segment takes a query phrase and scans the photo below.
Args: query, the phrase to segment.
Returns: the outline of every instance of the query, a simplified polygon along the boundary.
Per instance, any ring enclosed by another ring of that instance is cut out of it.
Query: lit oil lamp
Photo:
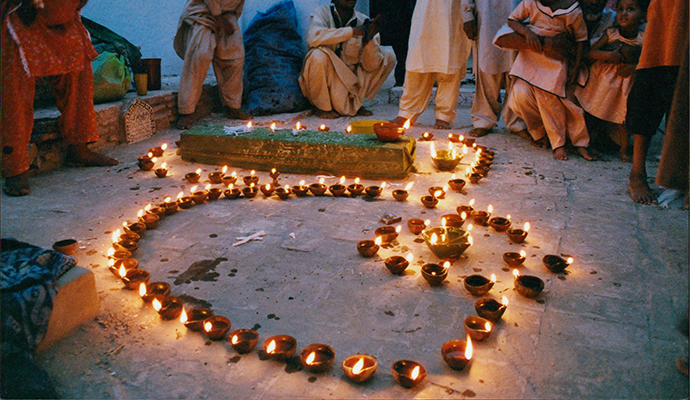
[[[433,139],[433,134],[432,134],[428,132],[424,132],[421,137],[421,140],[424,141],[429,141]]]
[[[557,255],[545,255],[542,260],[546,268],[550,271],[555,273],[559,273],[564,271],[574,260],[571,256],[567,260]]]
[[[490,168],[485,166],[474,164],[472,168],[472,173],[474,174],[478,174],[482,177],[487,177]]]
[[[446,261],[443,266],[438,264],[432,263],[427,263],[422,266],[421,271],[423,278],[428,282],[430,286],[436,286],[441,285],[446,278],[449,270],[450,262]]]
[[[161,218],[157,215],[152,213],[144,213],[144,210],[140,210],[138,213],[138,217],[140,222],[141,222],[145,225],[147,230],[155,229],[160,219]]]
[[[460,135],[452,133],[449,133],[448,136],[449,141],[453,143],[458,143],[462,142],[463,135]]]
[[[352,129],[351,125],[348,125],[346,129],[346,133],[352,133]]]
[[[271,336],[264,342],[264,351],[269,358],[276,360],[284,360],[291,357],[295,353],[297,341],[294,337],[286,335]]]
[[[451,180],[448,181],[448,186],[453,190],[458,192],[462,191],[462,190],[466,184],[466,181],[460,178],[455,178],[455,176],[453,176]]]
[[[456,152],[455,148],[453,148],[452,143],[449,143],[449,150],[440,150],[436,151],[432,142],[431,147],[431,157],[433,162],[438,169],[442,171],[453,171],[462,159],[463,155]]]
[[[184,310],[183,304],[182,300],[177,297],[169,296],[162,300],[154,299],[152,303],[153,308],[157,311],[162,319],[167,320],[171,320],[176,319],[180,317]]]
[[[167,176],[168,171],[166,162],[165,162],[160,166],[162,167],[158,168],[154,171],[155,175],[159,178],[163,178]]]
[[[120,275],[121,279],[128,289],[133,290],[138,290],[141,283],[145,284],[149,282],[150,276],[149,272],[141,269],[135,268],[128,270],[125,269],[124,265],[122,265],[119,270]]]
[[[184,209],[189,209],[193,204],[193,200],[191,196],[185,196],[184,197],[183,192],[180,192],[177,197],[177,204],[179,208]]]
[[[259,180],[259,176],[255,175],[255,170],[251,170],[250,175],[246,176],[243,177],[243,180],[246,186],[250,186],[253,182],[254,185],[258,185]]]
[[[487,319],[491,321],[495,322],[499,321],[507,308],[508,300],[504,295],[501,302],[499,302],[493,299],[482,299],[478,300],[475,304],[475,309],[479,316]]]
[[[258,190],[253,182],[248,186],[243,188],[242,191],[244,197],[249,198],[253,198],[257,195],[258,191]]]
[[[227,166],[224,166],[222,170],[223,171],[215,171],[208,174],[209,181],[214,184],[220,184],[224,181],[222,180],[225,175],[225,173],[227,170]]]
[[[420,363],[410,360],[399,360],[392,364],[391,369],[393,377],[399,385],[405,388],[411,388],[417,386],[426,376],[426,370]]]
[[[204,322],[207,318],[214,316],[214,312],[207,308],[194,308],[188,312],[185,310],[186,317],[183,323],[188,330],[200,332],[203,328]]]
[[[218,199],[223,193],[223,189],[217,188],[207,188],[207,198],[209,201],[213,201]]]
[[[228,199],[232,200],[236,199],[240,196],[242,192],[239,188],[235,188],[233,184],[230,184],[228,188],[224,192],[225,197]]]
[[[490,279],[480,275],[470,275],[464,279],[464,286],[472,295],[477,296],[481,296],[486,294],[493,286],[496,281],[496,277],[495,274],[492,274]]]
[[[347,378],[351,381],[357,383],[365,382],[367,380],[373,375],[377,368],[378,364],[375,358],[371,356],[362,354],[358,354],[349,357],[344,360],[342,364],[342,368]]]
[[[234,171],[229,175],[223,176],[222,180],[223,185],[228,186],[232,184],[234,185],[236,183],[237,179],[236,172]]]
[[[493,206],[489,205],[486,211],[480,211],[476,210],[471,213],[471,215],[474,221],[477,225],[483,226],[487,226],[487,224],[490,218],[491,214],[493,210]]]
[[[387,258],[384,263],[386,267],[392,274],[401,275],[404,271],[409,265],[409,264],[413,259],[412,253],[409,253],[406,257],[398,256],[392,256]]]
[[[447,215],[443,215],[441,220],[442,226],[446,226],[450,227],[461,228],[465,221],[465,217],[464,219],[461,215],[455,214],[445,214]]]
[[[285,187],[280,187],[276,188],[276,194],[281,200],[285,200],[289,197],[292,192],[292,191],[289,186],[290,185],[285,185]]]
[[[383,244],[384,243],[389,243],[397,238],[401,230],[401,226],[399,224],[397,227],[389,226],[383,226],[376,229],[375,232],[376,237],[380,237]]]
[[[514,286],[518,293],[525,297],[529,298],[533,298],[537,296],[541,293],[544,288],[544,282],[539,278],[535,276],[529,275],[520,275],[517,269],[513,269],[513,274],[515,278],[514,281]]]
[[[187,173],[185,176],[185,180],[192,184],[197,183],[198,183],[201,175],[201,169],[197,169],[196,172]]]
[[[309,189],[309,187],[305,185],[305,181],[303,179],[299,184],[292,187],[293,194],[294,192],[297,197],[302,197],[306,196]]]
[[[435,208],[439,201],[438,198],[432,195],[425,195],[420,198],[421,203],[426,207],[426,208],[431,209]]]
[[[152,204],[148,204],[145,208],[146,215],[147,214],[152,214],[156,215],[160,218],[162,218],[165,214],[165,208],[158,206],[154,207]]]
[[[273,132],[275,132],[276,128],[276,124],[277,123],[273,122],[270,125],[270,130]]]
[[[169,295],[171,288],[169,284],[165,282],[153,282],[146,284],[140,284],[139,293],[142,298],[145,302],[150,302],[154,299],[161,301]]]
[[[307,126],[306,125],[302,125],[301,122],[298,121],[295,126],[294,129],[297,130],[306,130],[307,128]]]
[[[382,182],[380,186],[373,185],[365,188],[365,193],[370,197],[374,198],[380,196],[382,192],[386,185],[386,183]]]
[[[383,122],[373,124],[373,129],[376,136],[379,141],[386,142],[393,142],[399,139],[400,136],[404,133],[404,129],[400,125],[393,123]]]
[[[352,197],[356,197],[361,194],[364,190],[365,189],[364,185],[360,184],[359,182],[359,178],[356,178],[353,184],[348,185],[347,189]]]
[[[474,210],[473,206],[475,201],[474,199],[471,199],[468,205],[461,205],[456,208],[457,213],[460,215],[464,212],[469,216]]]
[[[409,195],[409,191],[413,185],[413,182],[410,182],[410,183],[406,185],[405,189],[397,189],[392,191],[392,194],[396,201],[405,201]]]
[[[128,270],[137,269],[139,264],[138,260],[131,258],[126,258],[118,260],[112,259],[108,260],[108,267],[111,272],[115,276],[122,279],[123,273],[123,268],[125,276]]]
[[[265,185],[262,185],[260,188],[265,197],[270,197],[273,193],[275,190],[275,186],[269,183]]]
[[[491,322],[485,318],[474,316],[468,316],[464,321],[464,327],[467,334],[472,339],[476,341],[482,341],[487,338],[490,334],[492,330],[493,326]]]
[[[478,173],[474,172],[473,172],[471,167],[468,167],[466,171],[466,175],[471,184],[475,184],[479,183],[479,182],[483,177],[484,176]]]
[[[259,335],[255,330],[249,329],[241,329],[231,332],[227,337],[228,341],[236,352],[240,354],[246,354],[250,352],[255,346],[258,341]]]
[[[334,197],[338,197],[343,195],[346,192],[347,188],[344,184],[345,180],[345,176],[342,176],[339,182],[330,186],[328,188]]]
[[[155,157],[162,157],[164,153],[165,149],[167,149],[167,143],[164,143],[164,144],[158,147],[154,147],[150,149],[149,148],[149,153],[150,153]]]
[[[300,354],[300,360],[304,368],[310,372],[315,373],[322,372],[328,369],[333,363],[335,359],[335,351],[329,346],[325,344],[310,344],[304,348]]]
[[[471,338],[468,334],[467,341],[455,340],[447,341],[442,347],[442,357],[447,364],[453,369],[458,370],[464,369],[470,362],[473,354],[473,350]]]
[[[417,218],[410,218],[412,219],[408,219],[407,224],[408,228],[413,234],[417,235],[421,233],[428,225],[424,220]]]
[[[165,210],[164,213],[167,216],[172,215],[176,213],[178,209],[178,204],[177,202],[173,202],[170,196],[168,196],[163,200],[165,201],[158,206],[162,208]]]
[[[471,137],[466,138],[461,136],[461,142],[466,146],[472,147],[475,144],[476,140],[475,138],[471,138]]]
[[[516,267],[520,265],[525,261],[526,257],[526,253],[523,249],[519,253],[515,252],[507,252],[503,254],[503,259],[506,263],[512,267]]]
[[[138,159],[138,166],[141,170],[146,171],[147,171],[151,170],[154,166],[154,161],[152,160],[153,156],[151,155],[147,155],[145,156],[139,156]]]
[[[358,252],[365,258],[370,258],[374,256],[378,251],[380,247],[381,242],[381,238],[377,236],[376,240],[365,240],[358,242],[357,247]]]
[[[324,183],[324,178],[320,178],[318,183],[313,183],[309,185],[309,191],[315,196],[322,196],[326,193],[327,187]]]
[[[214,340],[222,340],[231,327],[231,323],[229,319],[223,316],[215,315],[204,320],[203,325],[203,330],[205,334],[209,339]]]
[[[280,177],[280,172],[275,169],[277,168],[272,168],[270,172],[269,173],[269,178],[270,176],[273,180],[274,185],[277,186],[279,175]]]
[[[196,186],[192,187],[193,188],[189,191],[191,192],[191,196],[195,204],[201,204],[207,199],[208,195],[208,191],[207,189],[211,187],[208,185],[206,190],[196,190]]]
[[[318,131],[322,132],[326,132],[330,130],[331,129],[327,126],[323,124],[318,127]]]
[[[459,258],[462,253],[472,244],[472,237],[468,232],[459,228],[445,227],[437,227],[422,231],[422,237],[429,248],[439,259],[446,260],[451,260]]]
[[[508,230],[510,228],[511,224],[511,216],[509,215],[508,214],[506,218],[500,217],[494,217],[489,220],[489,224],[492,228],[498,232],[504,232]]]
[[[530,227],[529,221],[524,224],[523,229],[515,228],[507,230],[507,235],[511,241],[518,244],[524,242],[528,234]]]
[[[444,199],[445,197],[446,192],[443,187],[437,186],[431,186],[433,187],[429,187],[428,192],[429,190],[429,194],[437,198],[438,199]]]

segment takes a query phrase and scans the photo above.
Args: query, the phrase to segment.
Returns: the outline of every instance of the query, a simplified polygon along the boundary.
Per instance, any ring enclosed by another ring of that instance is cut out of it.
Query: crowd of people
[[[395,123],[416,122],[435,90],[435,129],[449,129],[456,117],[457,102],[469,55],[472,51],[476,89],[471,114],[473,125],[468,136],[480,137],[490,133],[502,117],[507,129],[541,148],[550,148],[556,160],[568,160],[568,147],[587,160],[595,160],[602,149],[618,145],[621,160],[633,163],[628,189],[634,201],[648,205],[657,201],[648,184],[645,161],[651,139],[671,109],[680,65],[687,58],[688,3],[652,0],[409,0],[398,4],[385,0],[372,0],[372,10],[383,10],[391,15],[367,16],[355,10],[356,0],[334,0],[312,12],[307,40],[308,50],[299,79],[301,90],[320,118],[373,114],[362,106],[365,98],[372,99],[395,68],[396,85],[404,86]],[[33,123],[33,87],[36,78],[47,77],[53,85],[61,115],[59,129],[69,146],[68,158],[81,165],[113,165],[118,161],[90,151],[86,144],[98,140],[93,104],[89,95],[93,90],[90,62],[96,55],[78,15],[87,0],[2,0],[2,170],[5,193],[15,196],[28,194],[29,144]],[[244,52],[239,21],[245,0],[189,0],[180,18],[174,42],[175,51],[184,60],[178,96],[178,128],[187,130],[198,117],[195,112],[205,77],[212,64],[228,119],[252,119],[241,107]],[[670,130],[687,131],[687,118],[668,118]],[[687,149],[684,160],[673,164],[685,171],[679,186],[687,194]],[[687,132],[672,139],[686,144],[669,144],[668,148],[687,148]],[[396,27],[391,18],[400,18],[401,30],[394,35],[379,31]],[[393,49],[380,45],[382,36],[394,41]]]

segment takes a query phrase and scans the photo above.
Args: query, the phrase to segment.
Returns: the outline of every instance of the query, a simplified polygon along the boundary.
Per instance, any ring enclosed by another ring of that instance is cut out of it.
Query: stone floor
[[[426,130],[436,135],[433,142],[418,142],[417,172],[404,181],[389,181],[394,189],[415,182],[407,202],[395,202],[388,188],[380,199],[312,197],[284,201],[259,195],[254,199],[218,200],[167,216],[156,229],[146,232],[135,255],[154,280],[171,283],[173,295],[184,296],[190,304],[210,304],[214,311],[231,319],[233,328],[258,328],[260,348],[265,338],[282,333],[296,337],[299,351],[310,343],[327,343],[337,352],[334,366],[323,374],[295,371],[276,361],[261,361],[257,351],[239,357],[226,342],[212,342],[175,321],[162,321],[154,310],[108,271],[105,256],[112,232],[146,205],[190,189],[183,176],[201,167],[203,177],[220,167],[183,162],[174,152],[179,130],[166,131],[142,142],[118,147],[108,153],[121,161],[114,168],[62,169],[32,177],[32,194],[23,198],[2,197],[2,234],[48,248],[56,239],[78,238],[77,263],[95,272],[100,302],[99,316],[38,355],[38,364],[47,370],[64,398],[370,398],[688,398],[688,379],[676,371],[675,358],[688,354],[688,340],[676,327],[688,309],[688,212],[674,208],[633,204],[625,190],[629,167],[612,156],[592,163],[575,156],[564,162],[552,160],[550,151],[538,149],[501,129],[477,141],[497,152],[489,177],[458,192],[449,192],[436,209],[425,209],[419,200],[429,186],[446,184],[452,173],[436,171],[430,159],[430,144],[444,149],[446,132],[433,130],[433,111],[431,107],[408,133],[417,138]],[[515,224],[531,223],[532,229],[523,245],[510,244],[505,235],[483,226],[472,229],[474,243],[452,267],[444,286],[432,288],[421,278],[420,265],[438,260],[405,226],[394,245],[381,249],[376,258],[364,259],[357,254],[356,241],[373,238],[382,213],[396,213],[404,220],[418,216],[439,226],[441,217],[472,199],[479,210],[494,205],[494,215],[511,215]],[[472,363],[460,373],[449,368],[440,357],[444,341],[464,338],[463,319],[474,314],[474,298],[463,288],[463,276],[496,273],[498,281],[487,297],[511,301],[503,318],[486,341],[475,342]],[[522,298],[513,288],[513,277],[500,255],[522,249],[529,255],[520,273],[540,276],[547,285],[537,299]],[[371,381],[355,385],[344,378],[340,365],[345,357],[358,353],[372,354],[380,365]],[[398,359],[413,359],[425,365],[428,375],[419,386],[406,390],[394,382],[389,366]],[[164,156],[172,175],[163,179],[137,169],[136,157],[164,141],[172,145]],[[414,261],[403,276],[392,276],[383,265],[384,257],[413,253]],[[545,254],[566,254],[576,258],[565,274],[553,274],[540,261]],[[382,94],[368,106],[379,119],[392,119],[398,110]],[[472,125],[468,108],[460,108],[451,132],[462,133]],[[233,247],[236,238],[265,230],[265,239]],[[281,183],[315,182],[316,176],[281,174]],[[188,281],[179,278],[193,265],[206,265],[205,272]],[[657,136],[649,162],[652,176],[657,164],[661,136]],[[256,118],[256,124],[293,120],[293,115]],[[351,117],[326,122],[332,129],[343,130]],[[300,120],[311,127],[324,122],[311,115]],[[203,123],[235,124],[216,115]],[[269,179],[266,172],[259,172],[262,183]],[[467,168],[464,160],[456,174]],[[241,177],[250,171],[236,170]]]

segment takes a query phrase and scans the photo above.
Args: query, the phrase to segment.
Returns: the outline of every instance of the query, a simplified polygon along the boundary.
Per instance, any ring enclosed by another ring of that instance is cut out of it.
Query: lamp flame
[[[490,204],[487,209],[488,212],[491,213],[493,212],[493,206]]]
[[[470,205],[468,206],[473,206],[475,202],[475,199],[471,199],[468,204]]]
[[[145,296],[147,292],[146,288],[146,284],[142,282],[139,287],[139,293],[141,297]]]
[[[228,188],[231,190],[234,188],[234,184],[229,184]]]
[[[271,123],[270,127],[271,131],[273,131],[274,132],[276,128],[276,123],[274,122],[272,123]]]
[[[412,380],[416,380],[418,378],[420,371],[420,367],[416,365],[412,372],[410,376],[410,377]],[[409,123],[409,120],[408,121]]]
[[[233,335],[231,341],[232,344],[235,345],[238,343],[239,339],[237,335]]]
[[[252,182],[250,185],[250,189],[251,187],[252,189],[255,187],[255,183]]]
[[[405,129],[405,130],[410,128],[410,120],[408,119],[403,125],[403,129]]]
[[[268,190],[272,189],[271,188],[271,184],[269,183],[265,185],[265,189]]]
[[[519,254],[523,257],[526,257],[526,252],[523,250],[521,250]]]
[[[523,231],[524,230],[526,232],[528,232],[530,228],[530,226],[529,222],[526,222],[524,225]]]
[[[346,131],[347,133],[351,133],[352,132],[352,128],[351,125],[348,125],[347,129],[346,127]]]
[[[341,185],[344,184],[346,179],[345,176],[342,176],[339,182]]]
[[[182,197],[184,196],[184,192],[182,191],[178,193],[177,198],[178,200]]]
[[[566,261],[567,264],[569,265],[573,263],[574,259],[573,257],[569,257]]]
[[[425,227],[426,227],[430,226],[431,222],[429,219],[425,220],[424,223]]]
[[[255,170],[251,170],[250,174],[251,176],[255,175]]]
[[[161,166],[162,169],[166,169],[167,167],[167,162],[163,162],[163,164]]]
[[[395,230],[397,234],[398,233],[399,234],[401,232],[402,228],[402,226],[400,225],[398,225]]]
[[[377,245],[381,245],[382,241],[382,238],[379,236],[377,236],[375,240],[375,244]]]
[[[110,247],[107,252],[107,257],[112,257],[114,255],[115,251],[113,247]]]
[[[412,262],[414,258],[413,254],[410,252],[405,258],[408,262]]]
[[[381,183],[381,189],[384,189],[386,187],[386,183],[385,181]]]
[[[112,235],[112,241],[113,243],[117,243],[119,241],[120,231],[118,228]]]
[[[211,184],[207,184],[205,187],[206,192],[207,191],[211,188]]]
[[[301,128],[301,123],[298,121],[295,126],[295,128],[296,130],[300,130]]]
[[[121,265],[120,269],[119,270],[119,274],[123,279],[126,276],[127,272],[124,266],[125,265]]]
[[[467,216],[466,212],[463,211],[461,214],[461,218],[464,220],[468,219],[467,218]]]
[[[509,222],[511,220],[511,216],[509,213],[506,217],[506,218]]]
[[[198,186],[196,185],[194,186],[192,186],[191,190],[190,188],[190,193],[191,193],[195,192]]]
[[[313,364],[316,356],[316,352],[311,352],[307,358],[306,361],[307,364],[309,365]]]
[[[320,179],[319,177],[319,184],[324,184],[325,180],[322,176]]]
[[[438,239],[437,235],[435,234],[437,233],[433,233],[430,239],[430,243],[433,245],[437,243]]]
[[[108,264],[109,268],[114,266],[115,260],[111,258],[111,259],[108,260]]]
[[[286,184],[284,188],[285,188],[286,191],[289,190],[290,186],[289,188],[289,184]]]
[[[360,180],[359,176],[358,178],[357,176],[354,181],[355,184],[359,184]]]
[[[466,360],[470,360],[472,358],[473,352],[473,348],[471,338],[468,333],[467,338],[466,346],[465,351],[465,358]]]
[[[210,332],[213,328],[213,324],[210,322],[205,322],[204,325],[204,329],[206,332]]]
[[[450,263],[449,261],[445,261],[443,265],[444,271],[448,269],[450,267]]]
[[[364,358],[360,358],[358,362],[356,363],[352,369],[352,373],[356,375],[360,374],[362,372],[364,365]]]
[[[224,165],[222,169],[222,173],[225,174],[227,172],[228,166],[226,165]]]
[[[188,317],[185,310],[184,311],[184,307],[180,316],[180,321],[183,325],[184,324],[188,321]]]
[[[324,131],[326,127],[325,124],[321,124],[323,125],[320,125],[319,130]]]
[[[470,223],[467,227],[466,231],[467,230],[469,233],[473,228],[473,224]]]
[[[488,333],[489,332],[492,330],[492,326],[490,322],[487,321],[485,324],[485,329]]]
[[[201,168],[199,168],[196,170],[196,174],[199,174],[200,176],[201,172]]]
[[[509,303],[508,298],[505,296],[503,296],[501,302],[503,306],[507,306]]]
[[[514,277],[514,278],[518,278],[519,276],[519,271],[517,269],[513,269],[512,275],[513,273]]]
[[[152,302],[152,304],[153,308],[157,311],[160,311],[162,307],[162,305],[160,301],[156,298],[154,298]]]
[[[275,340],[272,340],[269,344],[266,349],[266,352],[269,353],[269,354],[274,352],[276,348],[276,344]]]
[[[149,204],[146,205],[144,209],[147,212],[151,210],[152,206],[153,205],[149,203]]]
[[[445,229],[446,225],[446,219],[447,218],[443,217],[441,223],[442,221],[442,227],[444,227]]]
[[[153,158],[153,153],[151,152],[149,152],[147,156],[150,158]]]
[[[167,143],[165,143],[161,145],[161,149],[164,151],[166,150],[168,146]]]
[[[490,279],[491,282],[494,283],[496,282],[496,275],[492,273]]]
[[[305,184],[305,180],[301,180],[299,183],[300,186],[304,186]]]
[[[448,149],[449,151],[454,149],[454,146],[452,142],[449,142],[448,145]]]
[[[248,122],[246,126],[247,126],[248,129],[251,129],[252,127],[252,122],[250,122],[252,121]]]
[[[236,177],[236,173],[237,175],[236,171],[233,171],[231,174],[231,176]]]
[[[436,158],[436,153],[434,143],[432,142],[430,146],[430,154],[432,158]]]
[[[471,247],[473,244],[473,239],[471,235],[468,235],[468,242]]]
[[[171,202],[171,198],[172,197],[169,196],[165,197],[164,202],[165,203],[169,203]]]
[[[462,150],[463,154],[467,154],[468,153],[468,149],[466,145],[463,145],[463,146]]]
[[[440,197],[443,193],[443,191],[442,190],[438,190],[434,192],[433,197],[437,198]]]

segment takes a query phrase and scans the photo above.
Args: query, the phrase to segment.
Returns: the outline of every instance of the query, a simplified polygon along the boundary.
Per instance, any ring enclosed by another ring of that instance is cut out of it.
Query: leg
[[[315,113],[319,118],[330,119],[338,118],[340,116],[337,112],[333,110],[333,105],[331,99],[331,85],[335,70],[328,55],[323,51],[319,49],[314,49],[307,54],[299,80],[300,86],[304,95],[315,107]]]
[[[416,120],[424,111],[428,105],[432,93],[434,78],[434,74],[428,73],[420,73],[408,71],[406,74],[405,83],[403,87],[403,93],[400,100],[398,117],[392,121],[395,123],[403,123],[409,119],[412,125]]]
[[[241,106],[243,87],[243,74],[244,52],[241,33],[238,28],[233,35],[229,36],[223,35],[217,39],[217,45],[212,64],[217,81],[222,102],[227,108],[226,117],[232,119],[251,120],[252,116],[241,110]]]
[[[616,133],[618,137],[620,144],[620,148],[619,152],[620,158],[622,162],[627,163],[631,162],[632,160],[629,150],[630,150],[629,145],[629,133],[627,129],[624,124],[616,125]]]
[[[476,88],[471,112],[474,128],[469,132],[469,136],[476,137],[480,137],[488,134],[498,121],[498,117],[501,112],[501,105],[498,101],[503,78],[503,74],[487,74],[480,70],[476,70]]]
[[[534,146],[542,148],[548,148],[548,142],[543,122],[542,122],[536,97],[535,96],[535,88],[525,81],[517,78],[512,78],[514,79],[510,95],[506,101],[505,107],[509,108],[518,117],[525,123],[531,136],[529,138]]]
[[[178,95],[178,111],[180,115],[177,125],[178,129],[188,129],[194,121],[199,118],[193,114],[197,104],[201,96],[203,83],[210,67],[216,47],[216,40],[215,36],[211,30],[199,24],[194,24],[190,30],[187,47],[184,59],[183,69],[180,78],[180,83]]]
[[[527,125],[514,111],[511,107],[508,107],[509,98],[511,94],[514,78],[510,77],[508,72],[502,74],[502,80],[505,91],[505,97],[502,104],[503,107],[501,112],[501,116],[503,119],[507,129],[513,133],[525,139],[531,140],[531,136],[527,130]]]
[[[646,161],[645,161],[647,154],[651,137],[636,134],[634,135],[633,150],[632,166],[629,178],[628,190],[634,202],[648,205],[657,203],[657,199],[652,192],[647,182]]]
[[[450,129],[450,124],[455,120],[458,103],[459,91],[464,73],[464,67],[463,70],[453,74],[436,74],[438,83],[435,100],[436,106],[434,109],[436,120],[435,129]]]
[[[566,133],[570,139],[571,142],[576,148],[577,153],[583,157],[586,161],[593,161],[596,159],[588,152],[589,140],[589,134],[585,123],[584,110],[579,105],[567,98],[561,100],[564,105],[566,120]]]

